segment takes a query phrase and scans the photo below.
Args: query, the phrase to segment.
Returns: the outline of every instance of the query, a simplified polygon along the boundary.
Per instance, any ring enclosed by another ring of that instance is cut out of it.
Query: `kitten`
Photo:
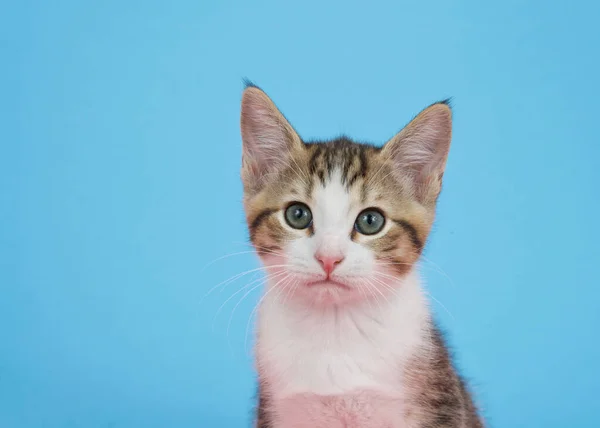
[[[250,238],[268,274],[267,288],[260,302],[257,330],[256,360],[259,377],[259,399],[256,426],[260,428],[479,428],[484,426],[463,381],[455,371],[446,346],[431,317],[415,267],[431,228],[451,138],[451,110],[447,102],[435,103],[423,111],[381,148],[354,142],[344,137],[326,142],[304,142],[266,94],[250,83],[243,93],[241,119],[243,147],[242,174],[245,207]]]

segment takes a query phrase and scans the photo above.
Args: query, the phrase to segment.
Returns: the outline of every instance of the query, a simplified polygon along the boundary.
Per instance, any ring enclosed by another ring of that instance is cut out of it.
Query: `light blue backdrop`
[[[452,95],[455,101],[455,132],[436,229],[427,250],[424,271],[431,293],[448,309],[433,305],[455,348],[460,367],[472,383],[492,427],[600,427],[600,328],[598,258],[600,68],[597,2],[502,1],[372,2],[185,2],[138,1],[15,1],[0,7],[0,143],[0,428],[248,427],[255,385],[251,359],[243,349],[247,320],[258,297],[256,290],[232,312],[242,293],[230,300],[215,318],[219,307],[244,281],[202,299],[208,289],[234,274],[258,266],[252,254],[237,254],[202,269],[211,259],[247,249],[238,175],[240,148],[238,118],[243,76],[263,85],[304,137],[328,137],[344,132],[357,138],[383,142],[425,105]]]

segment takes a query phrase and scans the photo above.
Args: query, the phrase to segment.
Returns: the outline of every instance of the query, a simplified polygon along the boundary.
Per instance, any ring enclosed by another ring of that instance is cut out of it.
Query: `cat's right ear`
[[[242,179],[249,188],[256,189],[263,185],[266,179],[288,165],[293,151],[301,147],[302,143],[300,138],[291,125],[267,95],[257,87],[251,86],[244,89],[241,106],[241,130],[243,146],[242,155]]]

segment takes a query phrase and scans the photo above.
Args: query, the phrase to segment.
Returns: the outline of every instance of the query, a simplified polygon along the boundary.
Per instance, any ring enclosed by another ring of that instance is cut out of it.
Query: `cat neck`
[[[388,294],[385,300],[381,298],[355,306],[346,306],[316,309],[283,302],[267,294],[261,306],[258,321],[258,333],[256,346],[258,367],[262,377],[280,385],[287,393],[300,392],[343,393],[359,386],[364,387],[384,388],[388,378],[397,379],[398,371],[419,349],[429,342],[430,320],[429,310],[416,273],[411,271],[396,287],[397,292]],[[341,367],[355,367],[359,373],[374,373],[374,376],[354,376],[349,369],[345,371]],[[329,372],[335,374],[335,382],[325,382]]]

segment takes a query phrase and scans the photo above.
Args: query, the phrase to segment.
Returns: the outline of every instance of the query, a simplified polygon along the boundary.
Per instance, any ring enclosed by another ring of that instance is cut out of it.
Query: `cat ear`
[[[244,183],[254,188],[263,184],[268,175],[280,170],[287,165],[293,151],[302,145],[301,139],[290,124],[268,96],[257,87],[249,86],[244,90],[241,106],[241,130],[243,146],[242,155],[242,178]]]
[[[393,175],[402,182],[409,182],[417,198],[424,203],[430,203],[435,202],[441,189],[441,184],[451,140],[452,114],[449,103],[445,101],[431,105],[416,116],[407,126],[384,145],[381,153],[384,159],[389,159],[392,163]]]

